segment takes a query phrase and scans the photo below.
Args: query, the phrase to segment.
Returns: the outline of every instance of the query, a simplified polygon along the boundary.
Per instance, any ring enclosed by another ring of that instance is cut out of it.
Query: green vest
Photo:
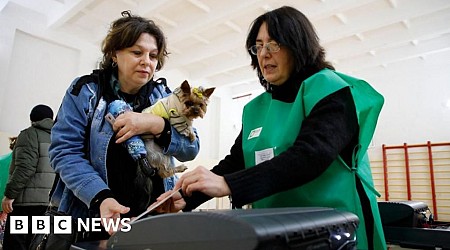
[[[243,149],[246,168],[253,167],[258,163],[278,155],[292,146],[300,130],[302,122],[309,114],[315,105],[325,97],[345,87],[350,86],[356,107],[358,122],[360,126],[359,139],[359,144],[354,151],[353,163],[350,167],[339,157],[330,165],[324,173],[314,180],[299,187],[267,197],[253,203],[253,208],[294,207],[316,206],[325,207],[331,207],[354,213],[359,217],[360,223],[357,232],[358,249],[368,249],[368,245],[362,208],[356,188],[356,174],[362,180],[364,188],[370,200],[375,222],[374,235],[374,249],[386,249],[376,197],[377,193],[373,186],[373,181],[367,154],[367,148],[372,138],[379,114],[384,101],[383,97],[364,81],[333,71],[325,69],[306,79],[301,86],[295,101],[291,104],[272,99],[271,94],[266,92],[255,98],[245,106],[243,114]]]
[[[9,176],[9,171],[10,165],[12,158],[12,152],[7,153],[7,154],[0,156],[0,199],[2,199],[4,195],[4,193]],[[0,207],[0,211],[2,210]]]

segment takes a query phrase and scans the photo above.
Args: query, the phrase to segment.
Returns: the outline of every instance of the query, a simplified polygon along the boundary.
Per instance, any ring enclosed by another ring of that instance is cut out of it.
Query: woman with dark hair
[[[173,176],[164,179],[150,171],[144,171],[146,166],[140,165],[130,154],[124,144],[135,135],[150,134],[155,135],[155,141],[163,150],[163,154],[175,156],[180,162],[194,159],[199,149],[199,141],[197,136],[193,141],[177,132],[165,118],[141,111],[171,93],[162,79],[154,79],[154,73],[162,68],[168,54],[164,34],[154,22],[145,18],[132,15],[126,10],[120,18],[113,22],[109,31],[102,44],[103,60],[100,68],[91,74],[75,79],[66,92],[57,116],[57,120],[52,130],[52,141],[50,152],[52,166],[60,177],[55,187],[51,200],[51,205],[60,212],[70,215],[74,218],[92,218],[97,217],[111,219],[135,217],[144,211],[158,196],[174,187],[177,177]],[[113,126],[105,120],[108,110],[108,104],[116,100],[122,100],[130,105],[133,112],[126,112],[116,117]],[[92,240],[110,237],[104,231],[103,234],[80,240]],[[170,164],[174,165],[174,158]]]
[[[297,76],[300,82],[315,73],[326,68],[333,70],[335,69],[329,62],[325,61],[325,49],[319,44],[319,39],[315,31],[313,26],[307,18],[300,12],[290,7],[284,7],[272,12],[268,12],[256,19],[250,29],[246,42],[246,47],[251,57],[251,65],[256,71],[262,85],[270,92],[271,85],[264,76],[258,60],[257,53],[252,53],[251,48],[254,46],[257,39],[260,27],[264,24],[268,27],[268,35],[274,43],[267,45],[276,47],[282,44],[285,49],[288,49],[292,58],[293,62],[292,76]],[[257,47],[261,50],[263,48]]]
[[[251,57],[251,63],[266,91],[248,103],[244,108],[242,122],[242,129],[228,155],[210,171],[201,166],[182,175],[175,188],[182,188],[183,197],[177,194],[158,210],[162,212],[189,211],[213,197],[230,196],[235,207],[251,204],[253,208],[298,207],[312,206],[330,207],[354,213],[359,217],[360,222],[357,232],[357,249],[386,249],[371,173],[366,151],[371,140],[384,99],[364,81],[336,72],[331,64],[325,61],[325,52],[311,23],[302,13],[291,7],[282,7],[259,16],[253,23],[247,38],[246,47]],[[157,199],[166,197],[167,193]]]

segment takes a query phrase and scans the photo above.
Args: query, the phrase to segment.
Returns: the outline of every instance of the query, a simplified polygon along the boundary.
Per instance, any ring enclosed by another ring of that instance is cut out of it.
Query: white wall
[[[16,58],[20,60],[11,60],[4,90],[4,97],[2,104],[1,117],[9,117],[7,120],[16,122],[2,122],[0,129],[8,132],[17,133],[19,129],[30,125],[29,112],[36,104],[42,103],[52,107],[55,113],[59,106],[61,98],[70,82],[77,73],[80,62],[80,51],[43,40],[18,30],[15,33],[13,50],[11,58]],[[16,107],[21,107],[26,109],[19,109]],[[16,125],[22,125],[20,128]]]
[[[90,73],[101,55],[98,48],[93,49],[92,46],[68,34],[61,34],[56,31],[51,32],[47,31],[45,18],[41,15],[10,2],[0,11],[0,76],[0,118],[0,155],[9,152],[8,136],[15,136],[23,129],[30,126],[29,113],[33,106],[42,103],[51,107],[56,113],[65,90],[77,75]],[[44,39],[44,36],[52,39]]]
[[[424,58],[413,58],[409,60],[387,65],[386,68],[378,67],[365,72],[360,72],[362,77],[371,83],[385,98],[385,103],[380,116],[379,121],[374,139],[374,144],[380,146],[381,144],[394,145],[400,145],[404,143],[413,144],[426,143],[427,141],[436,142],[450,142],[450,71],[448,70],[450,62],[450,51],[445,51],[447,52],[434,55],[430,55]]]
[[[58,78],[67,78],[69,71],[71,74],[78,69],[79,61],[79,54],[63,45],[41,39],[26,32],[26,30],[41,29],[40,23],[44,21],[41,16],[31,12],[28,12],[14,5],[7,5],[2,11],[0,16],[2,25],[0,25],[2,46],[0,47],[1,57],[1,66],[0,70],[2,77],[0,81],[0,117],[2,117],[0,124],[1,153],[9,150],[5,143],[8,143],[7,136],[14,136],[18,134],[20,130],[30,125],[29,117],[29,113],[32,107],[40,103],[47,104],[55,110],[59,105],[56,101],[57,95],[61,95],[58,86],[56,82]],[[71,59],[70,64],[64,67],[63,63],[65,58]]]

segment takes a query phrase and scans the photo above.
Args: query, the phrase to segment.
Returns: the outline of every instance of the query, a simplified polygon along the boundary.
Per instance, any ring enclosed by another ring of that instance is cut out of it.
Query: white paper
[[[182,189],[180,188],[176,190],[175,190],[168,196],[162,200],[153,204],[147,208],[148,209],[136,217],[131,220],[130,223],[130,224],[136,221],[141,218],[161,205],[170,198],[175,194],[175,193],[180,192],[178,191]]]

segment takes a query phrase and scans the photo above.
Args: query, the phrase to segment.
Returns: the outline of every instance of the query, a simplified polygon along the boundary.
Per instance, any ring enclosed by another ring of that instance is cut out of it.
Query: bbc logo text
[[[119,218],[115,219],[97,218],[88,218],[86,219],[78,218],[74,221],[71,216],[53,216],[51,221],[50,216],[31,216],[31,222],[29,216],[11,216],[8,218],[10,225],[10,234],[27,234],[31,231],[32,234],[49,234],[52,228],[54,234],[71,234],[73,228],[79,232],[100,232],[103,226],[107,232],[111,230],[115,232],[119,231],[128,232],[131,230],[130,218]]]

